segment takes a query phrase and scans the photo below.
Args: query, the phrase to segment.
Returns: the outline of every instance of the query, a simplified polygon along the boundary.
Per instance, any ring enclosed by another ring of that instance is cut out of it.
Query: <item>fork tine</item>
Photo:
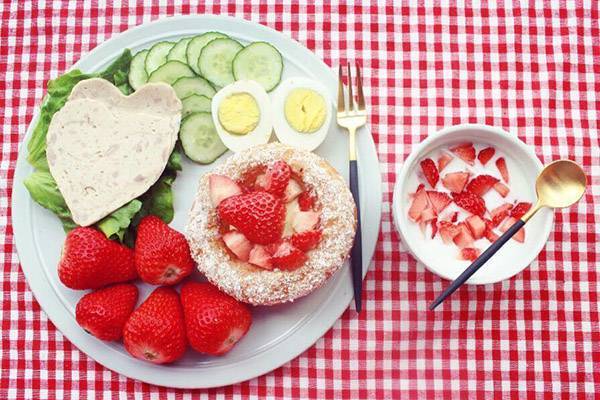
[[[356,74],[358,97],[358,110],[360,111],[364,111],[365,109],[365,102],[362,85],[362,80],[360,67],[358,63],[356,63]]]
[[[341,64],[339,65],[338,78],[338,94],[337,111],[340,112],[345,112],[345,106],[343,78],[343,73]]]
[[[348,101],[348,105],[349,111],[355,111],[355,107],[352,88],[353,86],[350,62],[347,63],[348,81],[349,94]]]

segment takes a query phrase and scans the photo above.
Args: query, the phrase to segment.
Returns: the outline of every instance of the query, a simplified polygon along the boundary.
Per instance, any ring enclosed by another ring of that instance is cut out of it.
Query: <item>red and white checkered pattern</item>
[[[191,393],[146,385],[104,369],[64,339],[40,309],[29,290],[15,252],[9,203],[18,146],[45,90],[45,81],[63,72],[84,53],[126,28],[168,15],[196,13],[225,13],[265,24],[295,38],[331,65],[357,59],[364,65],[365,90],[371,105],[371,126],[380,157],[384,189],[382,226],[374,261],[365,283],[365,309],[359,318],[347,311],[326,335],[302,355],[272,373],[238,385],[202,392],[220,398],[349,398],[354,399],[445,398],[593,398],[600,389],[600,348],[598,252],[600,209],[600,157],[598,131],[600,100],[600,55],[599,2],[545,2],[535,6],[516,0],[492,6],[459,2],[455,9],[427,0],[420,6],[340,4],[303,6],[262,1],[255,4],[208,2],[201,5],[132,5],[107,6],[103,4],[45,0],[31,2],[17,1],[0,3],[0,119],[2,126],[2,149],[0,167],[0,227],[2,242],[0,393],[1,399],[110,398],[191,398]],[[436,312],[427,312],[427,305],[447,284],[420,266],[405,252],[393,227],[390,204],[396,169],[417,142],[442,127],[465,122],[491,124],[516,133],[534,148],[544,163],[565,156],[584,164],[592,186],[578,206],[556,213],[556,225],[545,250],[531,266],[511,280],[493,285],[463,288]]]

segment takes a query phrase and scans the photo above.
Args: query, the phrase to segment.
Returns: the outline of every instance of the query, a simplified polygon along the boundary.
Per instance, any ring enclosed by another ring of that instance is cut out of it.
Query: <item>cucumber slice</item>
[[[211,99],[203,95],[198,95],[194,94],[181,100],[182,102],[182,117],[184,118],[188,115],[195,112],[211,112]]]
[[[130,67],[128,76],[128,80],[131,87],[136,90],[141,86],[147,82],[148,76],[145,70],[145,63],[146,57],[150,50],[142,50],[135,55],[132,59],[130,63]]]
[[[186,52],[186,57],[188,65],[198,74],[200,74],[200,71],[198,67],[198,60],[201,52],[205,45],[211,41],[218,38],[227,38],[228,36],[224,34],[217,32],[206,32],[206,33],[196,36],[191,40],[187,47]]]
[[[218,86],[225,86],[235,81],[232,70],[232,62],[236,55],[243,47],[240,43],[232,39],[226,38],[219,38],[210,42],[203,48],[198,61],[198,66],[202,75],[212,83]]]
[[[172,85],[178,80],[184,77],[191,77],[195,76],[194,72],[188,67],[188,65],[179,61],[168,61],[155,70],[148,78],[148,82],[163,82]]]
[[[184,77],[179,79],[172,85],[179,99],[183,99],[193,94],[205,96],[209,98],[212,98],[216,92],[209,82],[201,77],[195,76],[193,77]]]
[[[261,84],[267,92],[275,88],[280,83],[283,67],[283,62],[282,57],[278,50],[270,44],[265,42],[254,42],[247,46],[237,54],[233,61],[233,73],[236,80],[254,80]]]
[[[183,63],[187,62],[186,56],[186,52],[188,44],[191,40],[191,38],[182,38],[172,47],[167,56],[167,61],[179,61]]]
[[[148,75],[151,75],[157,68],[166,63],[167,59],[167,55],[175,43],[171,42],[159,42],[151,47],[145,61],[145,69]]]
[[[217,133],[210,113],[206,112],[197,112],[189,115],[182,121],[179,134],[184,152],[191,160],[203,164],[207,164],[211,163],[224,153],[227,149],[221,141]]]

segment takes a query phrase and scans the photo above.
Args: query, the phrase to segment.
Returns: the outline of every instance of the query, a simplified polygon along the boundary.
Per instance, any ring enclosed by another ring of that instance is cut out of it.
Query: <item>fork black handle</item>
[[[361,218],[359,193],[358,178],[358,168],[356,160],[349,160],[349,171],[350,189],[356,205],[357,213],[357,227],[354,241],[351,253],[351,262],[353,281],[355,307],[357,312],[361,312],[362,308],[362,241]]]
[[[433,303],[429,306],[429,310],[433,310],[462,285],[479,269],[509,240],[525,225],[525,221],[520,219],[509,228],[493,243],[464,271],[455,279]]]

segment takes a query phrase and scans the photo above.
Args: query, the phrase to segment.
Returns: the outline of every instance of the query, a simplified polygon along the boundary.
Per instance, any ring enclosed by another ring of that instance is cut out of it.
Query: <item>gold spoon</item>
[[[578,201],[585,192],[587,180],[584,172],[580,166],[571,160],[559,160],[546,165],[536,179],[537,202],[534,206],[507,230],[478,257],[459,277],[454,280],[430,306],[430,310],[434,309],[463,284],[480,268],[538,211],[543,207],[556,208],[562,208],[570,206]]]

